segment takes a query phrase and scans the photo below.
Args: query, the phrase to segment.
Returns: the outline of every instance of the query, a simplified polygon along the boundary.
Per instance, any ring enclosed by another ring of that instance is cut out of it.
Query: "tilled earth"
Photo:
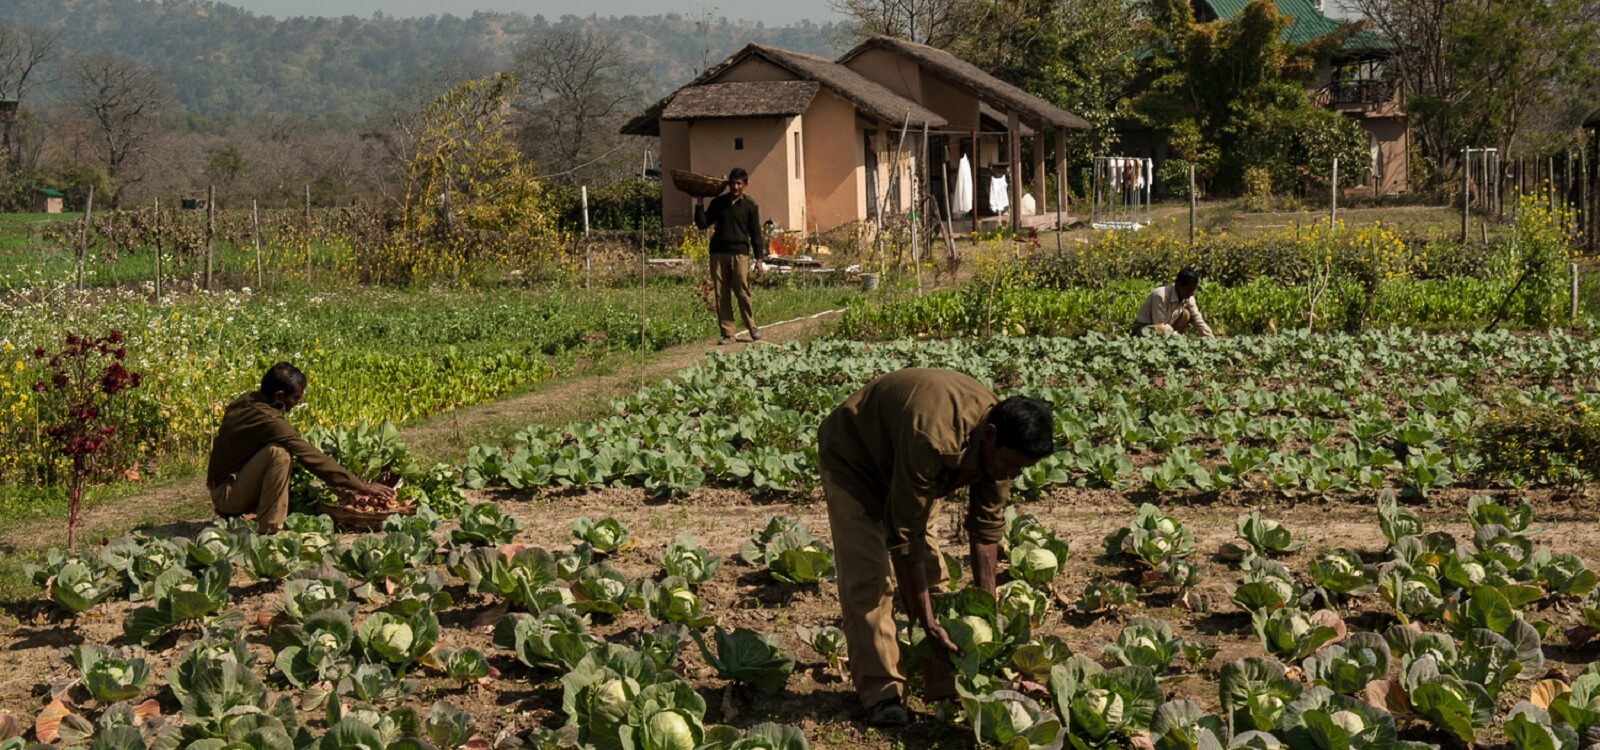
[[[636,548],[607,561],[629,578],[661,575],[660,550],[684,531],[725,560],[713,579],[700,589],[710,612],[724,628],[744,627],[781,636],[798,661],[785,691],[770,697],[718,678],[692,646],[682,653],[682,671],[707,699],[707,722],[747,726],[769,720],[801,727],[814,748],[966,747],[972,744],[968,730],[939,723],[925,712],[908,728],[884,732],[864,726],[848,681],[795,636],[795,627],[837,624],[839,611],[834,585],[783,585],[732,557],[771,514],[797,516],[824,540],[829,536],[824,505],[816,498],[774,500],[712,488],[675,503],[653,503],[637,490],[545,494],[533,499],[487,495],[524,524],[518,542],[554,549],[572,544],[571,523],[579,517],[615,516],[626,524],[639,542]],[[1371,498],[1291,500],[1254,496],[1166,506],[1196,537],[1196,557],[1211,565],[1200,591],[1209,595],[1212,611],[1191,612],[1163,590],[1143,595],[1139,604],[1110,615],[1086,616],[1070,607],[1091,577],[1106,575],[1136,581],[1134,567],[1101,556],[1102,537],[1132,518],[1142,497],[1113,491],[1061,490],[1018,508],[1036,514],[1072,544],[1072,554],[1052,587],[1058,601],[1041,631],[1059,636],[1077,652],[1096,658],[1130,616],[1144,615],[1168,621],[1181,637],[1214,646],[1218,653],[1200,673],[1162,683],[1169,698],[1184,697],[1216,710],[1215,670],[1232,659],[1264,654],[1246,616],[1228,600],[1227,586],[1239,576],[1215,554],[1234,537],[1235,517],[1253,507],[1284,523],[1306,547],[1283,560],[1301,575],[1318,551],[1345,546],[1376,560],[1385,548]],[[530,669],[490,643],[489,624],[499,611],[490,600],[469,592],[446,572],[456,604],[439,614],[443,645],[480,647],[501,673],[491,685],[464,688],[428,673],[413,700],[423,707],[443,698],[470,712],[486,739],[563,723],[559,675]],[[72,675],[58,651],[80,643],[121,645],[121,624],[134,605],[113,600],[73,620],[42,599],[11,606],[0,630],[0,709],[29,725],[50,699],[52,687]],[[1591,568],[1600,567],[1595,493],[1533,493],[1536,542],[1581,556]],[[1553,608],[1528,611],[1529,620],[1552,622],[1545,673],[1576,675],[1594,654],[1565,648],[1560,631],[1576,622],[1576,613]],[[1467,540],[1466,492],[1442,492],[1412,507],[1430,531],[1443,530]],[[234,604],[252,624],[282,605],[277,585],[251,583],[240,573],[232,590]],[[139,700],[153,697],[167,714],[179,709],[160,677],[182,649],[183,637],[167,636],[148,652],[157,679]],[[1393,620],[1386,604],[1369,595],[1340,612],[1353,629],[1383,630]],[[612,641],[653,625],[640,612],[626,612],[611,620],[595,619],[592,631]],[[964,556],[965,543],[959,536],[960,502],[946,504],[942,526],[946,552]],[[248,637],[260,670],[272,660],[264,629],[252,627]],[[1529,689],[1525,679],[1508,686],[1498,717]],[[1403,737],[1434,742],[1444,739],[1419,726],[1402,726]],[[322,711],[306,700],[302,719],[320,727]],[[161,533],[192,533],[196,528],[162,528]],[[1498,742],[1497,728],[1479,737]],[[92,716],[92,701],[80,702]]]

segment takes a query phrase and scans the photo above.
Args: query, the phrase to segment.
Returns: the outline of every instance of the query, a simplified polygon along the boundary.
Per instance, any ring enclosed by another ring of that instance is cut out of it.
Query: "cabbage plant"
[[[714,629],[715,652],[710,648],[699,632],[691,634],[706,662],[714,668],[722,678],[751,685],[768,695],[774,695],[782,690],[794,668],[794,661],[776,638],[743,628],[727,632],[719,627]]]
[[[1056,577],[1067,557],[1069,548],[1066,542],[1052,539],[1042,544],[1027,542],[1011,547],[1008,554],[1009,570],[1013,577],[1036,587],[1046,587]]]
[[[698,544],[691,534],[683,534],[676,538],[664,551],[662,561],[667,575],[681,577],[692,585],[703,584],[711,579],[720,565],[720,558]]]
[[[588,621],[566,606],[551,606],[536,615],[512,613],[504,617],[496,624],[493,639],[495,645],[512,651],[523,664],[533,667],[568,671],[598,642],[588,631]]]
[[[233,568],[227,562],[218,561],[196,576],[182,567],[169,569],[153,582],[154,605],[136,608],[123,623],[124,634],[131,640],[147,645],[175,628],[210,618],[224,612],[230,602],[228,589]]]
[[[705,604],[684,579],[677,577],[669,577],[660,582],[641,581],[636,595],[647,615],[653,619],[697,629],[712,625],[713,618],[705,614]]]
[[[485,679],[497,674],[497,670],[492,667],[483,653],[477,648],[448,648],[436,649],[431,658],[449,678],[460,683],[470,683]]]
[[[326,681],[337,682],[349,673],[353,665],[350,655],[356,632],[348,613],[341,609],[326,609],[307,616],[303,622],[274,629],[269,640],[275,650],[274,665],[288,683],[303,689],[313,683]]]
[[[460,527],[450,532],[450,543],[457,546],[490,547],[512,543],[521,528],[520,523],[513,517],[504,513],[496,504],[487,502],[473,505],[464,512],[459,520]]]
[[[1271,732],[1278,727],[1291,703],[1300,697],[1302,691],[1299,683],[1288,678],[1285,666],[1271,658],[1247,657],[1224,665],[1218,674],[1218,687],[1220,704],[1236,732],[1244,730]]]
[[[251,537],[246,543],[243,557],[248,564],[247,569],[257,581],[281,581],[307,565],[302,555],[302,545],[297,535],[281,533],[274,535],[260,535]]]
[[[997,587],[996,594],[998,610],[1002,617],[1022,617],[1035,627],[1042,625],[1051,607],[1051,598],[1048,594],[1033,587],[1024,581],[1010,581]]]
[[[585,517],[581,517],[573,523],[573,534],[578,540],[591,546],[596,553],[611,554],[627,551],[634,546],[635,541],[621,521],[611,517],[602,518],[598,521],[592,521]]]
[[[764,565],[770,562],[767,557],[768,545],[777,536],[791,532],[800,532],[806,539],[811,537],[810,530],[804,522],[796,518],[783,516],[768,517],[762,529],[742,545],[739,557],[745,563],[751,565]]]
[[[1352,634],[1339,643],[1328,646],[1305,660],[1302,670],[1314,684],[1324,685],[1337,694],[1353,695],[1364,689],[1369,682],[1387,677],[1391,662],[1391,650],[1383,637],[1375,633],[1363,632]]]
[[[982,695],[962,695],[961,702],[978,745],[1005,748],[1012,750],[1060,750],[1065,738],[1060,720],[1027,695],[1011,690],[998,690]]]
[[[796,635],[819,655],[824,658],[831,669],[840,670],[843,661],[847,658],[846,638],[842,630],[833,626],[826,626],[815,628],[797,626]]]
[[[1197,704],[1188,700],[1171,700],[1158,707],[1152,719],[1150,733],[1155,750],[1195,750],[1202,747],[1217,750],[1223,747],[1221,738],[1228,736],[1227,727],[1221,718],[1208,714]]]
[[[1567,724],[1581,737],[1587,737],[1600,727],[1600,674],[1587,670],[1573,681],[1569,691],[1551,701],[1549,710],[1551,714]]]
[[[1096,577],[1087,583],[1076,604],[1079,610],[1086,613],[1095,614],[1118,610],[1138,601],[1138,592],[1134,586],[1125,582],[1103,577]]]
[[[1348,696],[1335,694],[1326,687],[1313,686],[1292,703],[1286,711],[1279,732],[1290,747],[1303,747],[1309,750],[1385,750],[1395,747],[1397,739],[1393,716]]]
[[[634,700],[630,701],[624,722],[617,732],[624,750],[695,750],[702,745],[705,735],[704,721],[705,701],[686,682],[671,680],[642,687]]]
[[[572,606],[577,612],[610,616],[620,614],[628,605],[629,581],[620,573],[605,563],[597,563],[584,568],[571,588],[575,599]]]
[[[1184,640],[1173,633],[1170,625],[1163,621],[1145,617],[1137,617],[1129,620],[1119,634],[1115,643],[1107,645],[1103,650],[1105,656],[1123,666],[1139,666],[1147,668],[1157,675],[1167,672],[1181,653]]]
[[[359,645],[369,661],[386,663],[402,670],[421,659],[431,651],[440,638],[440,628],[436,615],[430,610],[423,609],[408,619],[385,612],[377,612],[370,615],[362,622],[357,631]]]
[[[1314,614],[1308,614],[1296,608],[1287,607],[1267,612],[1257,612],[1252,615],[1252,625],[1267,652],[1274,656],[1294,661],[1304,659],[1341,635],[1343,625],[1338,616],[1329,610],[1320,610]]]
[[[1236,530],[1239,537],[1249,544],[1251,550],[1257,555],[1274,556],[1286,554],[1296,551],[1302,547],[1303,543],[1294,541],[1289,531],[1278,521],[1263,518],[1258,510],[1237,517]]]
[[[1143,667],[1126,667],[1104,670],[1089,660],[1074,655],[1051,670],[1050,689],[1059,716],[1067,717],[1069,740],[1077,750],[1108,747],[1148,731],[1162,694],[1151,671]]]
[[[1522,701],[1512,708],[1505,721],[1503,730],[1508,743],[1514,750],[1577,750],[1581,747],[1579,735],[1570,724],[1554,720],[1550,712],[1527,701]]]
[[[278,614],[279,619],[293,623],[302,622],[309,616],[318,612],[331,609],[353,609],[354,604],[349,601],[350,591],[347,577],[332,571],[319,575],[307,572],[298,573],[285,582],[282,590],[283,604]]]
[[[1373,592],[1377,587],[1378,575],[1376,567],[1364,563],[1355,551],[1345,548],[1338,548],[1321,553],[1312,559],[1308,567],[1313,583],[1323,594],[1325,598],[1357,596]]]
[[[1104,541],[1107,556],[1132,558],[1155,570],[1168,559],[1188,557],[1192,553],[1194,542],[1193,535],[1177,520],[1162,513],[1156,506],[1147,503],[1141,506],[1134,519],[1130,524],[1109,534]]]
[[[1474,531],[1484,526],[1500,526],[1515,534],[1520,534],[1529,530],[1532,522],[1532,506],[1524,501],[1513,507],[1504,505],[1489,496],[1475,495],[1468,499],[1467,513],[1469,522]]]
[[[151,681],[152,671],[145,659],[127,653],[115,651],[104,646],[83,645],[63,649],[63,656],[79,673],[79,681],[94,699],[104,705],[130,700],[141,694]]]

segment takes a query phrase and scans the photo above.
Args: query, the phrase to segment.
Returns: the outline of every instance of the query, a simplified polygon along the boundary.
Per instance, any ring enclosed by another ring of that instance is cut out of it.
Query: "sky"
[[[367,17],[380,10],[387,15],[401,17],[448,13],[459,16],[469,15],[475,11],[521,12],[530,16],[540,14],[553,18],[568,14],[585,15],[662,15],[670,13],[697,15],[708,8],[714,15],[734,20],[762,21],[770,25],[784,25],[806,19],[821,22],[839,19],[826,0],[644,0],[466,0],[228,0],[230,4],[246,8],[256,13],[280,17],[302,15],[337,16],[351,15]]]

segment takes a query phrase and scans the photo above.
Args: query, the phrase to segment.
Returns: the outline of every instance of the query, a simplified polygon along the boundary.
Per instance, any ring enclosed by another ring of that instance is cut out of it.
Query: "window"
[[[735,137],[733,143],[733,147],[735,151],[742,151],[744,148],[744,138]]]
[[[803,154],[801,134],[798,130],[793,133],[793,142],[794,164],[793,172],[796,179],[803,179]]]

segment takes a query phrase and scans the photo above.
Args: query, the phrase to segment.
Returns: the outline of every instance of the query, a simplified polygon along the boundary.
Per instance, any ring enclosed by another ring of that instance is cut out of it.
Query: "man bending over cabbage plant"
[[[395,489],[384,484],[366,483],[305,440],[285,416],[303,400],[307,383],[304,373],[289,363],[277,363],[264,374],[259,391],[241,395],[226,407],[209,457],[207,484],[215,510],[224,517],[255,513],[259,533],[268,534],[280,531],[288,512],[291,459],[296,460],[331,487],[392,500]]]
[[[992,594],[996,587],[998,551],[1011,479],[1054,451],[1052,409],[1038,400],[1017,396],[1000,401],[977,380],[957,372],[933,369],[905,369],[874,379],[832,411],[819,428],[819,464],[835,551],[838,584],[852,680],[873,725],[902,725],[910,720],[904,702],[906,680],[900,669],[891,578],[898,583],[901,602],[913,622],[923,627],[938,658],[925,666],[925,697],[930,703],[956,697],[949,656],[961,651],[934,617],[930,589],[946,583],[935,527],[940,499],[963,487],[971,487],[966,523],[975,585]]]

